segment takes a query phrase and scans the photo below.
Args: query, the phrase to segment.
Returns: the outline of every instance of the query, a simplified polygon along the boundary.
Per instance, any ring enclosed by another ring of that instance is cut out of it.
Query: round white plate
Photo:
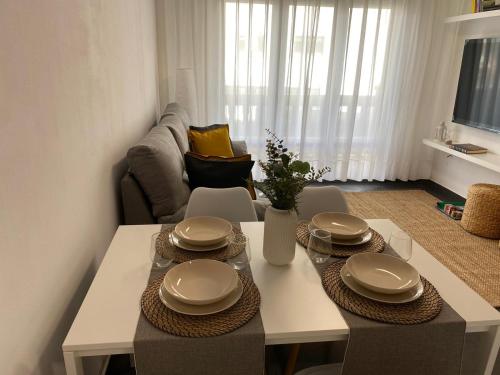
[[[221,300],[228,296],[237,286],[239,278],[235,270],[229,264],[214,260],[208,259],[198,259],[190,261],[184,262],[171,268],[164,276],[163,285],[168,294],[174,298],[186,304],[199,305],[211,304]]]
[[[184,220],[176,225],[174,230],[177,236],[183,241],[192,245],[203,246],[213,245],[221,242],[229,236],[232,231],[232,227],[231,223],[224,219],[210,216],[199,216],[197,217],[191,217]]]
[[[341,277],[345,285],[353,291],[358,294],[362,296],[376,301],[381,302],[392,304],[400,304],[409,302],[413,301],[417,299],[422,295],[424,290],[423,283],[420,281],[417,286],[410,290],[406,292],[398,294],[383,294],[375,292],[365,288],[356,282],[344,265],[340,272]]]
[[[312,219],[312,223],[317,227],[331,233],[332,238],[343,240],[355,239],[361,236],[369,230],[369,226],[366,221],[356,216],[345,213],[337,212],[323,212],[318,214],[316,214]]]
[[[378,293],[393,294],[398,294],[413,289],[420,281],[419,273],[414,267],[400,258],[386,254],[372,253],[362,253],[351,256],[346,263],[346,268],[356,281],[359,284],[366,288]]]
[[[350,240],[341,240],[333,238],[332,237],[331,242],[334,244],[346,246],[351,246],[360,245],[368,242],[371,240],[373,236],[373,232],[369,229],[368,231],[358,238]]]
[[[360,237],[353,239],[348,240],[344,240],[336,239],[332,237],[330,238],[330,242],[333,244],[345,246],[351,246],[360,245],[368,242],[372,239],[373,235],[373,231],[369,230],[366,232]],[[309,222],[308,228],[309,232],[310,232],[315,229],[321,229],[317,227],[311,222],[310,224]]]
[[[229,294],[226,298],[215,303],[207,305],[192,305],[183,303],[177,300],[168,294],[164,288],[163,283],[160,287],[159,292],[160,301],[168,308],[179,313],[189,315],[209,315],[223,311],[234,305],[241,297],[243,293],[243,283],[238,279],[238,284],[235,290]]]
[[[193,245],[186,243],[177,237],[177,235],[173,232],[172,232],[170,237],[173,245],[184,250],[191,251],[200,252],[211,251],[215,250],[220,249],[229,245],[229,243],[228,239],[223,240],[222,242],[211,245],[205,246],[199,246]]]

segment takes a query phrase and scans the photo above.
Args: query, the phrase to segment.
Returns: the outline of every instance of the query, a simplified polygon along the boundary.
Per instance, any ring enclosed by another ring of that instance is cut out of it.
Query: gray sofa
[[[121,179],[121,192],[125,225],[135,224],[174,223],[183,220],[190,193],[187,176],[184,166],[184,153],[190,149],[187,134],[190,122],[186,111],[176,103],[171,103],[166,108],[158,125],[154,126],[144,138],[128,150],[127,157],[129,168],[127,172]],[[233,141],[232,146],[236,157],[247,153],[245,141]],[[265,202],[260,200],[254,202],[258,217],[262,220],[265,209]]]

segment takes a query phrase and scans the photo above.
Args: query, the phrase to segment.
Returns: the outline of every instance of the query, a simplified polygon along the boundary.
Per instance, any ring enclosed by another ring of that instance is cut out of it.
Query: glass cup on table
[[[390,246],[401,258],[407,262],[412,256],[412,238],[405,232],[401,230],[399,230],[392,232],[389,241]]]
[[[228,237],[229,246],[235,246],[241,250],[238,255],[231,258],[227,259],[227,263],[231,265],[234,269],[239,270],[243,269],[249,266],[251,258],[251,252],[250,241],[248,236],[242,233],[233,233]]]
[[[310,258],[314,263],[321,264],[325,263],[330,257],[332,243],[331,240],[331,236],[330,232],[310,226],[309,227],[309,239],[307,248],[307,252]]]
[[[152,262],[154,267],[159,268],[166,268],[171,264],[173,260],[167,257],[165,253],[159,251],[160,247],[160,243],[163,239],[159,238],[161,233],[162,232],[156,232],[151,237],[150,248],[149,252],[150,254],[150,258]]]

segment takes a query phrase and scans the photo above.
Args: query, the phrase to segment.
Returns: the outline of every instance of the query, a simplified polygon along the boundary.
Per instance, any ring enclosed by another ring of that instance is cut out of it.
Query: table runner
[[[342,375],[382,374],[387,375],[420,375],[425,374],[460,375],[463,345],[465,336],[465,321],[443,300],[442,310],[436,318],[428,322],[414,325],[397,325],[378,322],[359,316],[339,307],[339,309],[349,328],[349,337],[342,369]],[[329,264],[316,264],[312,262],[320,275]],[[396,252],[387,245],[383,253],[398,256]],[[333,261],[343,261],[339,258],[333,258]]]
[[[262,374],[264,370],[265,345],[264,332],[260,313],[256,314],[247,324],[232,332],[220,336],[201,338],[187,338],[170,335],[154,327],[144,316],[141,311],[134,339],[134,347],[136,370],[138,375],[147,375],[224,374]],[[148,283],[165,273],[166,269],[156,269],[152,268]],[[250,266],[244,270],[240,271],[252,277]],[[167,228],[171,225],[163,225],[162,230]]]

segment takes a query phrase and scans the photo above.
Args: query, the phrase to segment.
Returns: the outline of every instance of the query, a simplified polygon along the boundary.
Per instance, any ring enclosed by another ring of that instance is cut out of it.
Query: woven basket
[[[462,227],[467,231],[473,234],[484,237],[495,239],[500,239],[500,185],[486,184],[474,184],[469,189],[465,206],[461,222]]]

